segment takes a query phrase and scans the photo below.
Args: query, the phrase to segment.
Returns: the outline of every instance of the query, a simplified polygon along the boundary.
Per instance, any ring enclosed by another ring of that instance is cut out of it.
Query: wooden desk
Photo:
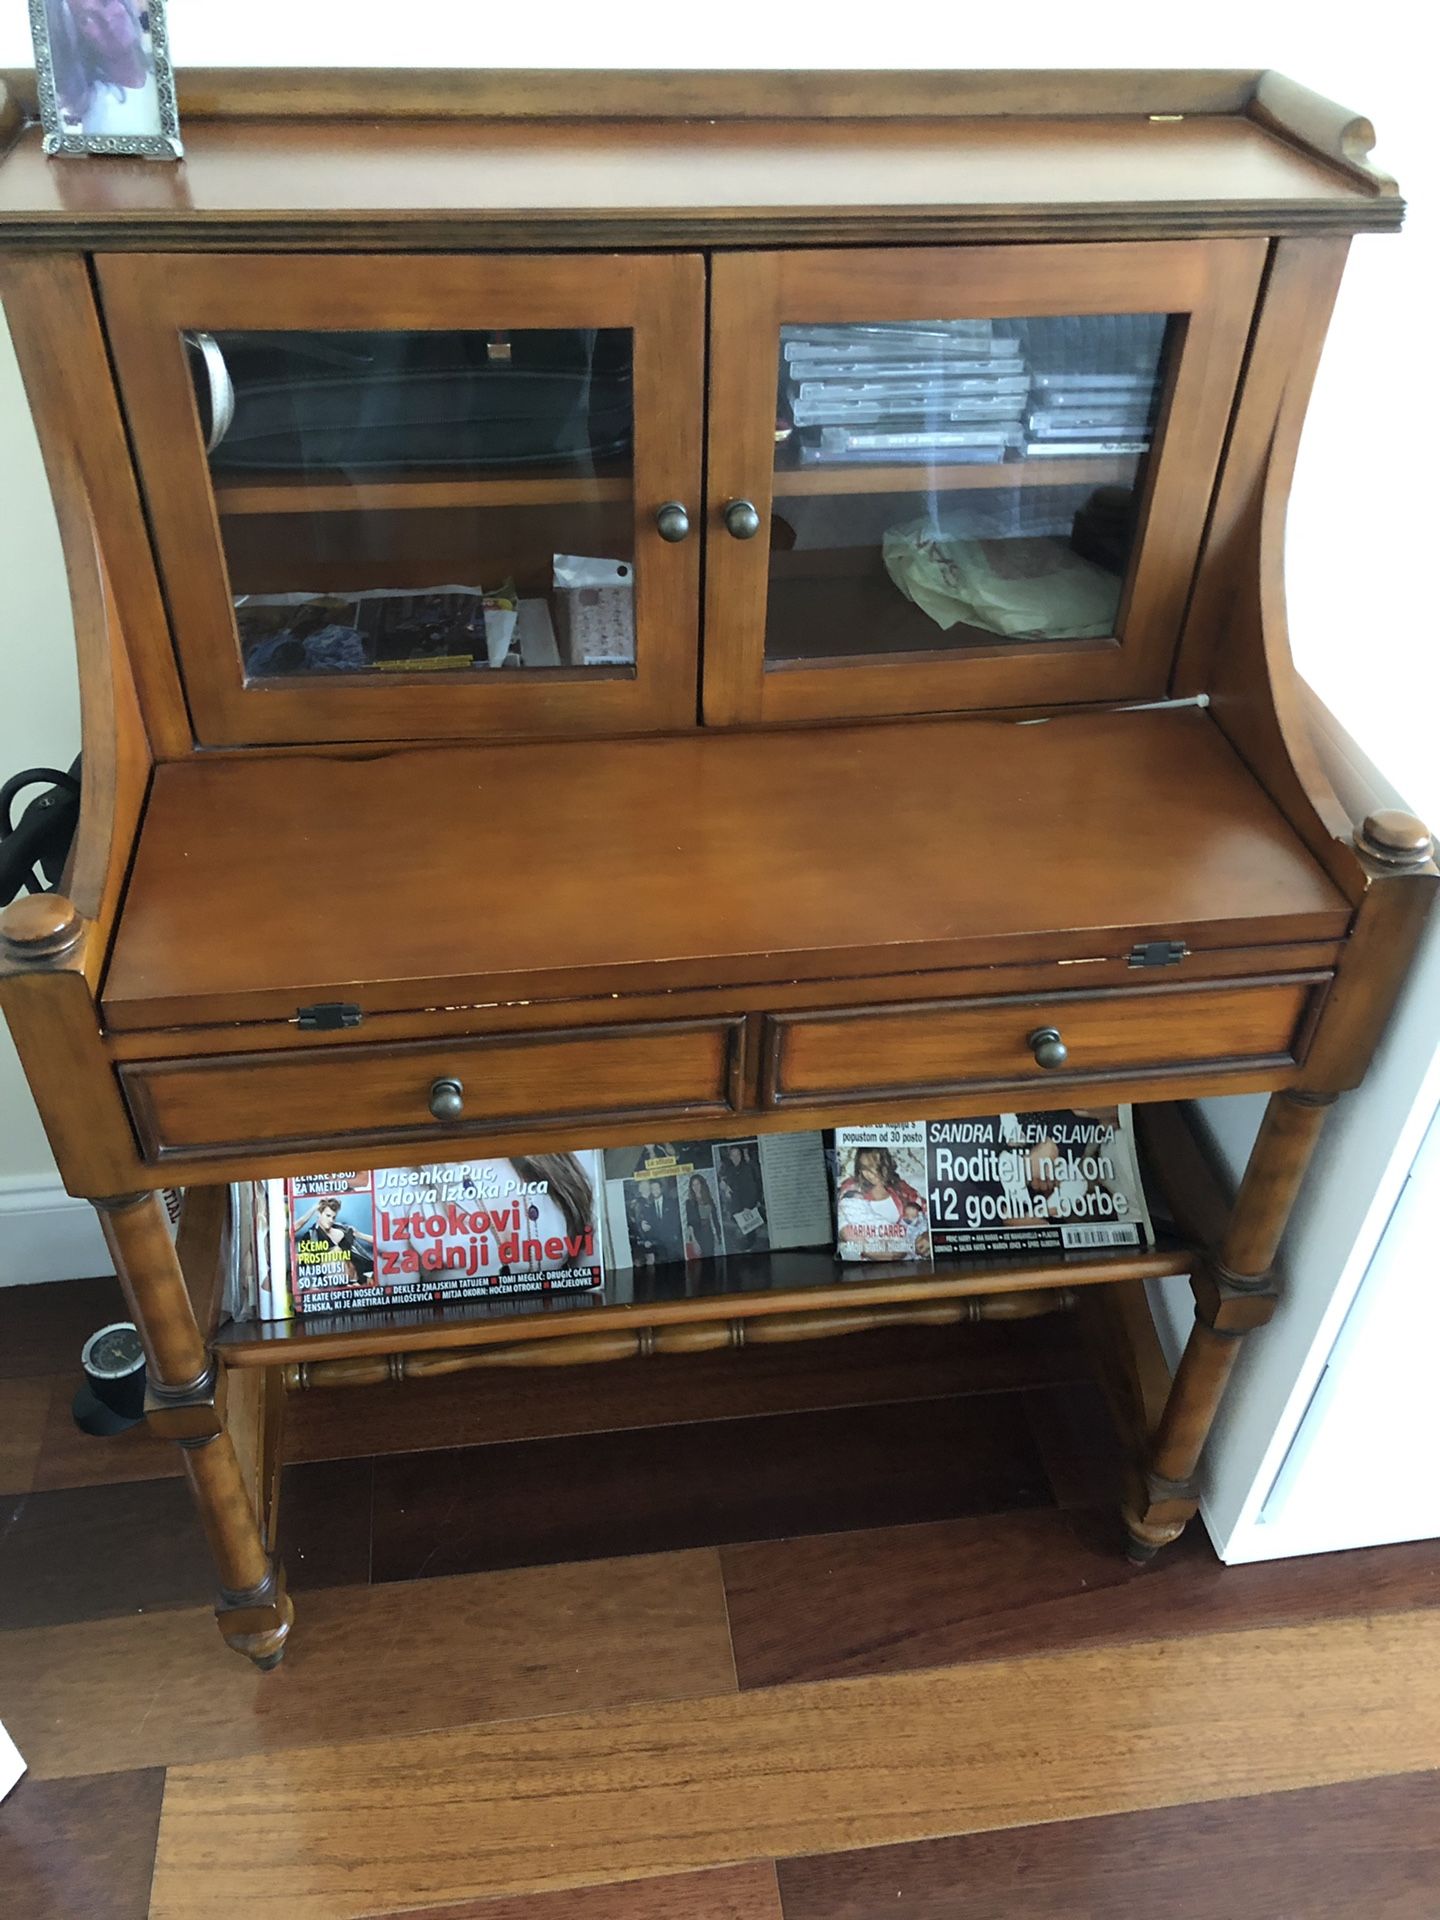
[[[187,166],[43,161],[18,81],[0,111],[0,282],[53,484],[75,602],[86,742],[81,830],[63,891],[16,902],[0,921],[0,995],[67,1185],[96,1202],[148,1351],[151,1424],[179,1442],[216,1556],[224,1637],[263,1666],[279,1660],[294,1616],[272,1548],[285,1392],[517,1364],[567,1364],[1081,1308],[1133,1455],[1124,1516],[1137,1557],[1176,1537],[1196,1508],[1198,1461],[1242,1336],[1275,1311],[1271,1263],[1329,1103],[1363,1076],[1438,881],[1425,827],[1402,813],[1351,822],[1317,767],[1288,659],[1279,543],[1294,448],[1349,234],[1399,224],[1395,185],[1369,167],[1365,124],[1274,74],[1003,76],[191,76],[181,84]],[[824,1251],[737,1260],[702,1278],[619,1273],[601,1295],[255,1325],[218,1312],[229,1183],[292,1171],[552,1149],[1053,1106],[1130,1100],[1175,1229],[1154,1251],[844,1272]],[[546,668],[376,638],[357,595],[500,582],[553,613],[567,655]],[[1176,1103],[1241,1090],[1272,1097],[1235,1205],[1220,1197]],[[631,623],[632,653],[587,666],[555,556],[605,555]],[[976,581],[1078,573],[1091,614],[975,610]],[[1197,1323],[1172,1387],[1147,1320],[1143,1281],[1190,1273]],[[511,445],[510,368],[557,394],[546,446]],[[953,569],[954,617],[925,610],[903,555],[919,536]],[[856,391],[879,447],[825,440]],[[154,1193],[172,1184],[190,1193],[177,1250]],[[253,618],[287,592],[304,611]],[[415,398],[439,367],[446,402]]]

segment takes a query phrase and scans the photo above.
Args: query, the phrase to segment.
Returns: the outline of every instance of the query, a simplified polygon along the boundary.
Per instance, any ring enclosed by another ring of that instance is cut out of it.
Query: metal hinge
[[[1189,953],[1188,946],[1182,941],[1154,941],[1145,943],[1138,943],[1130,950],[1127,963],[1131,968],[1154,968],[1178,965]]]
[[[326,1031],[357,1027],[363,1021],[362,1009],[356,1004],[341,1002],[311,1004],[298,1009],[293,1022],[299,1029],[307,1031]]]

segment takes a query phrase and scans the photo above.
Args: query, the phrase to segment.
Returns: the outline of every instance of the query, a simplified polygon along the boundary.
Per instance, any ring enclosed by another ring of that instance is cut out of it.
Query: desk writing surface
[[[1134,939],[1166,936],[1209,948],[1339,938],[1348,926],[1349,908],[1204,713],[1189,709],[1069,715],[1038,724],[962,719],[772,733],[695,732],[661,738],[495,747],[409,747],[356,757],[214,755],[158,766],[102,1001],[115,1027],[286,1017],[313,1000],[348,998],[371,1010],[526,997],[849,975],[978,962],[1123,953]]]

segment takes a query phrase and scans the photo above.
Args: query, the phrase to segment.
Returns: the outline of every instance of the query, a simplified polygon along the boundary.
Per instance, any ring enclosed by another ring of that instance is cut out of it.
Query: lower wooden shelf
[[[653,1351],[695,1350],[769,1340],[816,1338],[917,1318],[923,1309],[952,1307],[936,1319],[1014,1317],[1059,1309],[1072,1289],[1189,1273],[1198,1258],[1191,1244],[1171,1241],[1145,1251],[942,1261],[933,1268],[844,1265],[825,1249],[777,1252],[683,1267],[619,1270],[593,1295],[523,1296],[277,1322],[225,1322],[216,1333],[217,1350],[226,1367],[286,1366],[311,1370],[291,1384],[320,1384],[319,1363],[361,1361],[368,1364],[351,1379],[380,1380],[448,1370],[442,1356],[482,1348],[514,1350],[510,1364],[568,1364]],[[427,1357],[426,1366],[399,1364],[406,1355]],[[977,1302],[985,1311],[967,1312],[966,1302]]]

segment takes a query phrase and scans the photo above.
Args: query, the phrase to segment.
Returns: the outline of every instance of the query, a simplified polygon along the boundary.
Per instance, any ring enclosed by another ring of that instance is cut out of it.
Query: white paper
[[[0,1801],[6,1797],[26,1771],[26,1764],[4,1728],[0,1724]]]

